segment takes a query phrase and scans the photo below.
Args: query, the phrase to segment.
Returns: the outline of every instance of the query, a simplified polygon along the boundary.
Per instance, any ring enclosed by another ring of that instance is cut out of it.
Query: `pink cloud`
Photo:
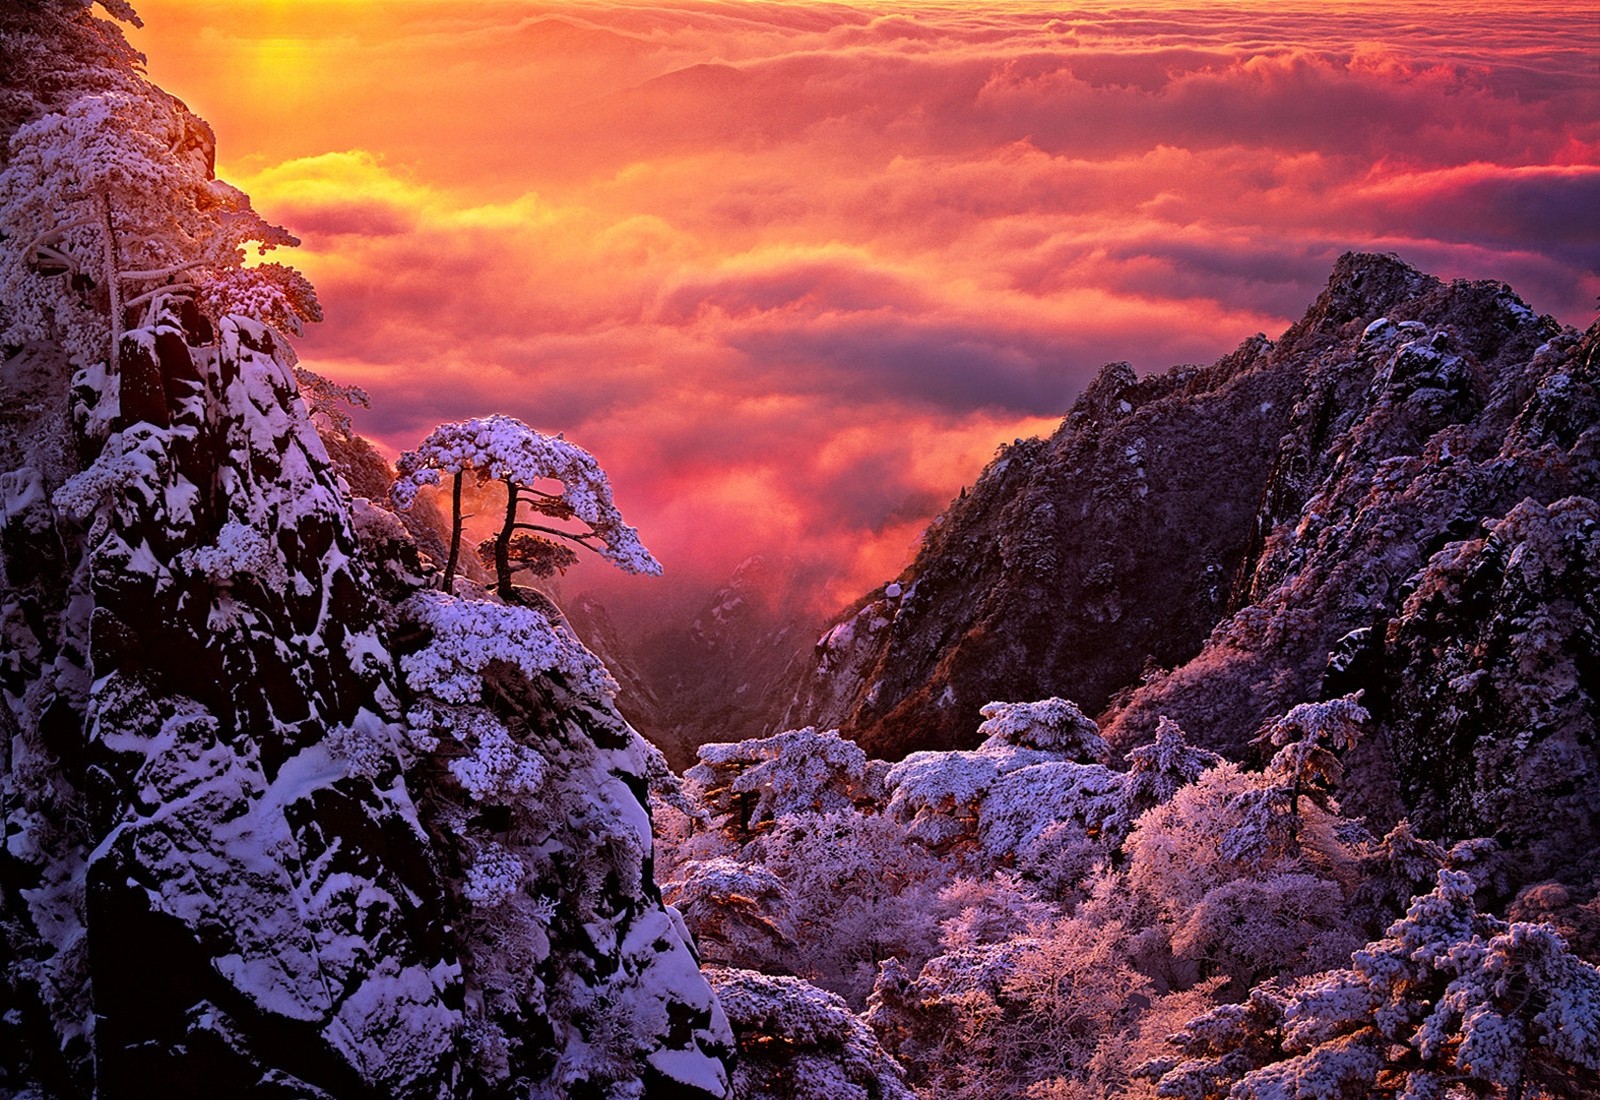
[[[1275,336],[1314,298],[1335,256],[1349,248],[1392,250],[1442,275],[1508,278],[1538,307],[1586,324],[1599,286],[1600,248],[1590,214],[1600,199],[1600,96],[1592,77],[1600,30],[1560,5],[1464,6],[1427,26],[1401,5],[1316,14],[1255,7],[1062,11],[962,3],[916,9],[719,2],[317,4],[249,22],[251,7],[140,0],[152,73],[216,124],[224,172],[307,241],[300,263],[317,284],[330,318],[301,347],[308,364],[373,391],[366,429],[397,450],[438,422],[501,409],[582,442],[613,472],[620,504],[684,588],[615,582],[628,602],[674,598],[720,579],[748,552],[780,550],[796,557],[812,591],[829,600],[892,574],[926,521],[1004,439],[1046,429],[1103,361],[1128,358],[1142,369],[1213,359],[1259,329]]]

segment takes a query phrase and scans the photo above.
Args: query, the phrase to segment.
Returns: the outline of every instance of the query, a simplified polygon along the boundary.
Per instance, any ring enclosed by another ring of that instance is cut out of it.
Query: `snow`
[[[410,508],[422,486],[439,484],[442,476],[469,471],[528,490],[549,479],[562,483],[557,502],[534,504],[535,510],[560,518],[571,516],[585,523],[601,543],[593,549],[626,572],[660,576],[662,566],[639,541],[636,530],[625,523],[613,502],[609,481],[592,454],[561,437],[540,433],[514,417],[497,415],[438,426],[415,450],[403,453],[397,463],[397,477],[391,489],[391,501],[402,510]]]
[[[532,750],[514,740],[504,728],[496,723],[478,734],[477,744],[467,755],[450,761],[447,768],[475,800],[482,801],[502,801],[536,794],[545,779],[544,763]]]
[[[468,870],[463,886],[463,893],[475,906],[490,907],[502,904],[520,892],[527,871],[520,859],[502,847],[494,845],[481,852]]]
[[[401,669],[414,691],[454,704],[476,703],[483,688],[482,674],[492,662],[501,661],[519,669],[530,678],[549,671],[569,679],[578,690],[610,698],[616,694],[616,683],[594,657],[566,632],[557,630],[541,612],[531,607],[509,606],[482,600],[464,600],[436,592],[418,592],[401,605],[401,614],[433,634],[429,645],[400,659]]]
[[[1048,751],[1083,760],[1107,760],[1110,754],[1109,746],[1099,735],[1098,727],[1073,702],[1054,697],[1040,701],[1027,703],[990,702],[979,711],[985,720],[978,728],[979,734],[995,742]]]

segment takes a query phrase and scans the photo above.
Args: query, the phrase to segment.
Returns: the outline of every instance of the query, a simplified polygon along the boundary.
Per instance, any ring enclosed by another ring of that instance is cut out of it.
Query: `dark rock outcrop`
[[[1581,335],[1533,313],[1502,283],[1434,280],[1390,256],[1345,255],[1307,315],[1273,344],[1258,338],[1209,369],[1180,368],[1142,381],[1117,365],[1104,370],[1053,437],[1008,447],[941,519],[890,595],[874,592],[822,638],[812,671],[791,702],[786,722],[838,725],[882,755],[972,743],[978,706],[992,698],[1068,696],[1099,712],[1107,737],[1122,751],[1150,740],[1161,715],[1173,717],[1197,743],[1239,756],[1265,720],[1299,703],[1363,689],[1376,723],[1350,763],[1345,806],[1381,821],[1405,812],[1435,836],[1496,835],[1529,854],[1519,876],[1571,871],[1594,844],[1600,783],[1595,722],[1594,564],[1586,525],[1600,489],[1600,413],[1594,380],[1597,328]]]

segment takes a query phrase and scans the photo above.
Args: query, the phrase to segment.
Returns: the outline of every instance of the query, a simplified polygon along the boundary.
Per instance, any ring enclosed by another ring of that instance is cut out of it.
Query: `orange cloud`
[[[721,580],[746,553],[777,549],[796,556],[820,599],[839,599],[894,572],[925,523],[1003,440],[1047,429],[1101,362],[1127,358],[1143,369],[1214,358],[1258,330],[1276,334],[1314,297],[1334,257],[1349,247],[1394,250],[1442,275],[1508,278],[1541,309],[1585,322],[1599,288],[1600,98],[1592,73],[1600,32],[1571,5],[1463,3],[1425,27],[1405,4],[1372,3],[1322,15],[1270,6],[1075,6],[1069,13],[1009,2],[828,5],[666,0],[660,3],[139,1],[151,73],[217,126],[222,172],[307,241],[298,262],[316,282],[330,317],[301,346],[307,364],[374,393],[364,428],[397,450],[438,422],[500,409],[581,441],[613,472],[619,502],[681,587],[615,582],[631,603]]]

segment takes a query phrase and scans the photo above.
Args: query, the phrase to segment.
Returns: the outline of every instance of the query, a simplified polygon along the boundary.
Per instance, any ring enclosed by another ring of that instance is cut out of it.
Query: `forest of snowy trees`
[[[1262,731],[1263,761],[1245,768],[1190,746],[1172,721],[1113,771],[1095,725],[1066,700],[988,706],[976,751],[915,753],[895,765],[873,760],[835,734],[805,729],[745,743],[705,745],[663,822],[663,891],[686,918],[715,984],[767,990],[767,1003],[729,1015],[746,1048],[759,1034],[794,1051],[781,1073],[765,1063],[735,1069],[739,1096],[763,1097],[875,1096],[1093,1098],[1584,1096],[1600,1081],[1600,973],[1567,945],[1594,950],[1600,907],[1591,902],[1570,924],[1496,918],[1498,849],[1474,838],[1445,849],[1401,823],[1381,838],[1337,811],[1340,756],[1357,742],[1367,715],[1355,698],[1298,706]],[[861,1016],[871,1032],[797,1024],[822,1005]],[[872,1040],[904,1069],[904,1082],[869,1079],[884,1063]],[[827,993],[758,976],[796,974]],[[805,1011],[780,1007],[803,994]]]
[[[1512,816],[1496,838],[1349,812],[1351,760],[1373,745],[1376,704],[1360,690],[1326,691],[1274,712],[1232,759],[1203,747],[1166,713],[1126,752],[1073,699],[998,698],[970,716],[973,747],[877,759],[839,731],[809,727],[705,745],[681,777],[620,715],[616,682],[533,581],[564,570],[585,547],[628,573],[660,573],[589,451],[503,415],[442,425],[388,470],[340,408],[362,393],[296,368],[289,337],[320,314],[312,287],[288,266],[244,261],[296,242],[213,174],[210,130],[143,77],[118,31],[79,0],[33,0],[4,9],[7,150],[0,166],[0,340],[4,353],[0,504],[4,855],[0,863],[0,1093],[25,1098],[147,1095],[153,1081],[174,1096],[733,1097],[743,1100],[1359,1100],[1527,1100],[1600,1096],[1600,882],[1579,851],[1528,874]],[[1528,604],[1510,624],[1524,694],[1493,715],[1568,714],[1595,659],[1587,623],[1600,549],[1593,501],[1521,502],[1480,539],[1449,541],[1406,597],[1444,617],[1452,577],[1522,576]],[[1594,464],[1592,416],[1570,441],[1562,414],[1594,398],[1594,330],[1544,340],[1519,430],[1546,432],[1538,468],[1581,479]],[[1387,402],[1401,366],[1432,409],[1468,369],[1419,323],[1351,318]],[[471,570],[462,555],[464,479],[502,517]],[[1562,812],[1583,818],[1590,765],[1578,749],[1541,766],[1564,782]],[[1492,674],[1451,664],[1450,688],[1463,700]],[[1269,614],[1246,609],[1215,633],[1220,646]],[[1466,664],[1448,627],[1431,654]],[[1558,745],[1593,747],[1593,722]]]

